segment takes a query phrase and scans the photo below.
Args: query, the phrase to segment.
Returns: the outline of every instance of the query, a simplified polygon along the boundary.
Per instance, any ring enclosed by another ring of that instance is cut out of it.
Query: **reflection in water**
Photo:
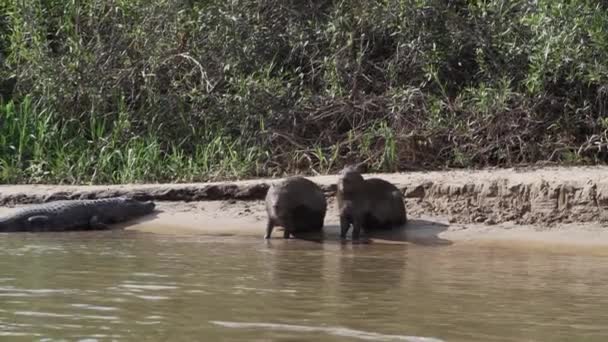
[[[74,339],[153,340],[164,341],[173,339],[239,341],[245,340],[402,341],[473,341],[570,340],[605,341],[608,337],[605,323],[608,317],[608,259],[601,257],[486,247],[402,245],[322,243],[276,239],[266,243],[258,239],[193,237],[179,238],[118,231],[56,234],[17,234],[0,236],[0,336],[30,340]]]
[[[407,255],[408,249],[403,246],[379,246],[342,244],[337,258],[338,262],[334,271],[338,276],[338,283],[340,290],[336,296],[336,302],[341,303],[350,303],[347,315],[348,319],[339,322],[344,325],[348,325],[350,317],[355,317],[366,322],[371,327],[370,323],[380,323],[388,317],[400,317],[400,310],[408,310],[407,303],[402,301],[400,290],[401,284],[407,270]]]

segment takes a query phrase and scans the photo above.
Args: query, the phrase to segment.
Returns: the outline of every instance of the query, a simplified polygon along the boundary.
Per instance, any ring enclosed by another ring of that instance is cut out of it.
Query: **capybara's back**
[[[387,181],[378,178],[364,179],[357,166],[348,166],[343,169],[338,180],[337,189],[337,199],[340,212],[341,238],[345,238],[350,225],[353,224],[353,239],[359,239],[360,230],[388,229],[404,225],[407,221],[405,206],[402,194],[397,187]]]
[[[396,186],[389,182],[378,178],[365,179],[366,184],[367,196],[369,200],[370,211],[367,217],[368,222],[365,229],[389,229],[406,224],[407,218],[405,206],[402,193]]]
[[[305,232],[318,231],[322,230],[327,207],[326,199],[320,187],[315,183],[305,178],[298,176],[294,176],[286,179],[278,183],[271,186],[266,196],[266,207],[268,219],[265,238],[270,238],[274,226],[278,225],[284,227],[284,237],[288,238],[290,234],[295,235],[299,232]]]

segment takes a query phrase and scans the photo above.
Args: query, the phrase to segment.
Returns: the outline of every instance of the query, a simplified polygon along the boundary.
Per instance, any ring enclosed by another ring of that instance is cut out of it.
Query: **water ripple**
[[[428,337],[410,336],[404,335],[391,335],[357,330],[341,327],[322,327],[308,326],[284,324],[264,323],[228,322],[226,321],[209,321],[210,323],[231,328],[258,328],[274,330],[279,330],[295,332],[321,332],[337,336],[356,338],[358,339],[374,341],[392,341],[429,342],[444,342],[444,341],[436,338]]]
[[[136,272],[132,274],[133,276],[146,277],[165,278],[171,277],[168,275],[152,273],[140,272]]]
[[[166,296],[161,296],[143,295],[133,295],[136,297],[141,299],[154,301],[159,300],[165,300],[171,298]]]
[[[135,284],[121,284],[120,287],[122,287],[135,290],[170,290],[177,289],[180,288],[176,286],[160,285],[155,285]]]
[[[62,318],[68,317],[72,317],[72,315],[66,314],[61,314],[46,312],[26,311],[17,311],[13,314],[17,315],[35,317],[64,317]]]
[[[71,318],[81,320],[79,319],[104,320],[108,320],[112,321],[119,320],[119,317],[115,316],[90,315],[82,315],[62,314],[49,312],[31,311],[17,311],[13,313],[18,316],[38,317],[53,318]]]
[[[92,310],[101,311],[116,311],[120,309],[113,307],[99,306],[87,304],[71,304],[72,307],[74,307]]]
[[[297,293],[297,290],[287,289],[280,289],[260,288],[256,288],[245,286],[239,285],[232,287],[237,290],[238,290],[254,292],[259,293]]]
[[[33,337],[31,336],[39,337],[43,335],[37,333],[19,332],[6,332],[0,331],[0,336],[3,337]]]
[[[6,287],[0,287],[0,292],[4,292],[5,291],[9,292],[13,291],[20,292],[26,294],[36,294],[40,295],[51,294],[69,294],[75,292],[74,290],[62,289],[28,289],[16,288],[12,286],[8,286]]]

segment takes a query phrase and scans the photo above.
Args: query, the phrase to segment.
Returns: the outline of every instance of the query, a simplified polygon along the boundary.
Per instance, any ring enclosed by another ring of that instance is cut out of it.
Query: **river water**
[[[317,243],[276,238],[268,244],[257,238],[188,236],[176,237],[126,231],[0,235],[0,340],[7,341],[301,341],[608,341],[608,257],[489,246],[452,244],[443,246]]]

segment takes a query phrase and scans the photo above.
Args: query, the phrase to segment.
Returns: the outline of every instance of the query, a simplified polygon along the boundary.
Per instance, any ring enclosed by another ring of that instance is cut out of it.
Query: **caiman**
[[[55,231],[98,230],[110,229],[108,225],[122,222],[154,212],[155,204],[151,201],[140,201],[124,197],[89,200],[61,200],[40,204],[36,204],[21,208],[0,218],[0,232],[32,232]]]

